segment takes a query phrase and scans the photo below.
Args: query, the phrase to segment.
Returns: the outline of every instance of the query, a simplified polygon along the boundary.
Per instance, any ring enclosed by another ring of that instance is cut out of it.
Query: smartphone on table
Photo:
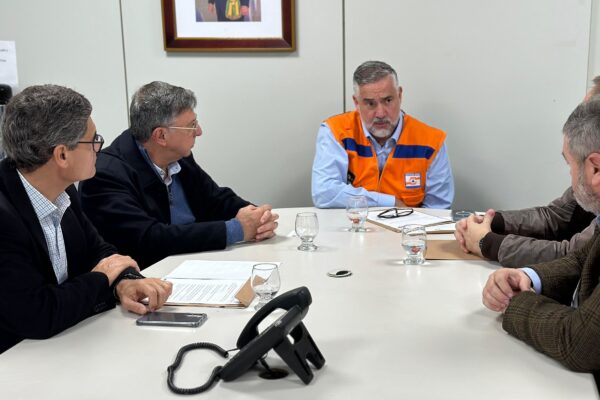
[[[204,313],[188,313],[166,312],[151,312],[142,316],[136,320],[136,325],[157,326],[193,327],[200,327],[206,320],[208,316]]]

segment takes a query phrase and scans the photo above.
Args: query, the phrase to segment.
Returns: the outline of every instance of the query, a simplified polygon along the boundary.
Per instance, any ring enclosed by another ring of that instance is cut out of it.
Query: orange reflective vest
[[[408,206],[415,207],[421,205],[425,197],[426,177],[427,170],[443,144],[446,136],[443,131],[429,126],[404,113],[402,130],[398,141],[395,147],[390,153],[380,175],[376,153],[369,139],[365,135],[358,111],[353,111],[331,117],[325,121],[336,139],[348,154],[348,183],[356,187],[362,187],[367,190],[390,194],[400,199]]]

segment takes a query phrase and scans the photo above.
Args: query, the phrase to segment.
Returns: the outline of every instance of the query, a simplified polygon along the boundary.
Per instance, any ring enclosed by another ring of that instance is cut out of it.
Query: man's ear
[[[592,187],[600,189],[600,153],[592,153],[587,157],[586,163],[591,174],[592,180]]]
[[[357,95],[352,95],[352,97],[355,107],[358,108],[358,100],[356,96]]]
[[[166,129],[162,127],[156,127],[152,132],[150,139],[158,144],[163,145],[163,147],[166,143],[166,135],[167,129]]]
[[[591,153],[588,157],[588,159],[593,169],[593,173],[595,174],[599,174],[600,176],[600,153]]]
[[[68,164],[68,159],[69,155],[67,147],[64,145],[59,145],[54,148],[52,155],[52,157],[55,162],[59,167],[64,168],[69,165]]]

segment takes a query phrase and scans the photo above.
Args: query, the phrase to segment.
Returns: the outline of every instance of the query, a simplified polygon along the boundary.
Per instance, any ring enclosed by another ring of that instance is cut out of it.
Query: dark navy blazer
[[[112,144],[98,155],[95,177],[80,184],[79,188],[82,198],[83,209],[103,237],[118,248],[119,253],[128,255],[135,259],[142,269],[170,255],[221,249],[226,247],[226,228],[225,221],[235,217],[239,209],[250,203],[237,196],[231,189],[218,186],[213,180],[195,161],[192,155],[180,160],[181,170],[178,174],[189,205],[195,218],[195,223],[184,225],[172,225],[170,219],[169,193],[166,186],[142,155],[133,136],[127,130],[117,137]]]
[[[50,337],[72,326],[89,316],[114,307],[115,302],[105,274],[91,271],[101,259],[115,253],[116,249],[105,242],[82,212],[77,192],[73,185],[66,190],[71,200],[71,206],[66,210],[61,223],[68,263],[68,280],[59,285],[54,272],[41,226],[13,163],[5,158],[0,164],[0,353],[25,338],[42,339]]]

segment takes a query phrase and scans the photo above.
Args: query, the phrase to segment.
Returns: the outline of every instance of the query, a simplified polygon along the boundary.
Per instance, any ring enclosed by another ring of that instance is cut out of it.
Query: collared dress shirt
[[[366,197],[370,206],[393,207],[396,200],[394,195],[367,190],[361,187],[355,187],[347,183],[348,157],[346,150],[338,143],[326,123],[321,123],[317,137],[316,151],[312,173],[312,195],[315,206],[321,208],[342,208],[346,206],[347,200],[350,196],[361,195]],[[454,198],[454,183],[445,143],[444,143],[427,171],[426,180],[425,196],[422,207],[427,208],[449,208]],[[402,111],[400,120],[392,135],[383,146],[378,143],[363,123],[363,130],[373,146],[377,157],[380,175],[389,155],[393,150],[400,137],[402,130],[404,113]]]
[[[177,175],[181,170],[180,164],[176,161],[169,164],[166,172],[152,161],[144,147],[138,142],[138,148],[146,160],[153,169],[164,184],[166,185],[169,196],[170,211],[171,217],[171,224],[176,225],[190,224],[195,222],[195,217],[189,205],[182,185]],[[243,241],[244,238],[243,229],[238,219],[234,218],[225,222],[226,228],[226,241],[228,245]]]
[[[41,226],[47,245],[50,259],[59,285],[68,279],[68,266],[64,240],[61,224],[62,218],[66,210],[71,204],[70,199],[67,193],[63,192],[59,195],[54,203],[48,199],[29,183],[25,177],[18,171],[17,171],[36,214]]]
[[[524,268],[519,268],[530,278],[534,290],[536,294],[541,294],[542,290],[542,283],[540,278],[538,274],[532,268],[526,267],[522,267]],[[581,281],[580,281],[577,286],[574,292],[572,301],[571,306],[577,308],[579,304],[578,303],[578,292],[580,287]],[[600,227],[600,216],[596,216],[596,224]]]

